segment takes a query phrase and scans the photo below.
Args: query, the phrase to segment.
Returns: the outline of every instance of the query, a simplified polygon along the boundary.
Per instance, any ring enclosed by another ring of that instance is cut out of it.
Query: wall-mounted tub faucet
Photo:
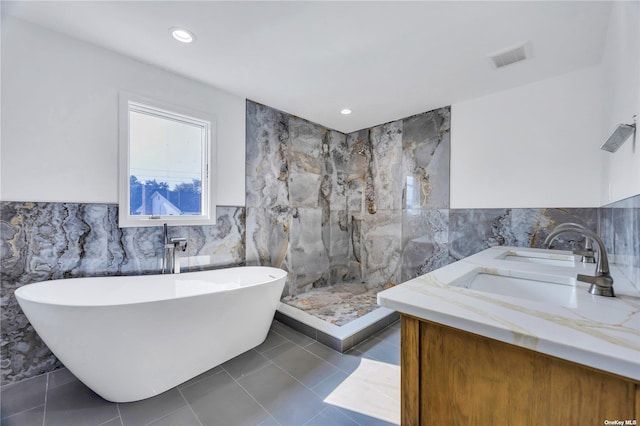
[[[168,227],[166,223],[163,225],[164,231],[164,252],[162,266],[162,273],[180,273],[180,256],[178,255],[179,251],[185,252],[187,245],[187,239],[179,237],[168,239]]]
[[[545,241],[545,248],[559,235],[563,233],[572,232],[582,234],[596,242],[599,255],[597,259],[595,276],[577,274],[577,280],[583,282],[590,283],[589,294],[611,297],[615,296],[613,285],[613,279],[610,275],[608,260],[604,244],[597,234],[585,228],[567,226],[569,227],[554,230]]]
[[[595,254],[592,241],[589,237],[586,237],[584,249],[580,250],[574,250],[573,253],[581,256],[581,262],[586,263],[596,263]],[[571,227],[586,229],[583,225],[577,223],[567,222],[559,225],[555,228],[553,232]],[[547,247],[550,242],[548,236],[544,243]]]

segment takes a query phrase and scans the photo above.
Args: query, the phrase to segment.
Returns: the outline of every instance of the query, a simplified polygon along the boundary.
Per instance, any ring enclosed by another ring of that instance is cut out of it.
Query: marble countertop
[[[569,251],[547,250],[507,247],[494,247],[379,293],[378,304],[409,315],[494,339],[640,381],[640,293],[612,263],[611,274],[614,279],[615,298],[595,296],[588,293],[589,284],[574,280],[577,274],[593,275],[594,264],[582,264]],[[469,289],[459,286],[477,272],[556,282],[569,292],[571,296],[560,304]],[[506,259],[519,259],[516,255],[559,259],[558,265],[550,264],[544,265]]]

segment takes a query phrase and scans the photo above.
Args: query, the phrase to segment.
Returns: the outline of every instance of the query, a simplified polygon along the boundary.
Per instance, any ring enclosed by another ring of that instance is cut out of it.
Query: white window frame
[[[125,92],[119,92],[119,189],[118,193],[119,209],[119,227],[145,227],[162,226],[165,222],[170,226],[203,225],[214,225],[217,219],[216,214],[216,168],[216,125],[215,116],[187,108]],[[204,148],[202,166],[202,186],[201,215],[165,215],[155,216],[130,214],[130,133],[129,116],[132,109],[136,111],[154,115],[159,117],[197,125],[203,129],[203,139]]]

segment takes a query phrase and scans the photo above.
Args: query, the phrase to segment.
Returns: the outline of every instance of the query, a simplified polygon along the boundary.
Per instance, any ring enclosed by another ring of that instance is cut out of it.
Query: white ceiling
[[[107,48],[209,84],[234,94],[260,102],[343,132],[350,132],[429,110],[562,74],[600,63],[611,6],[611,2],[548,1],[461,2],[429,1],[397,2],[324,2],[302,1],[294,2],[140,1],[68,2],[2,1],[2,12]],[[532,59],[495,70],[486,55],[524,41],[530,41]],[[183,26],[196,33],[196,43],[184,45],[170,38],[168,27]],[[344,108],[353,109],[352,115],[342,116],[339,111]]]

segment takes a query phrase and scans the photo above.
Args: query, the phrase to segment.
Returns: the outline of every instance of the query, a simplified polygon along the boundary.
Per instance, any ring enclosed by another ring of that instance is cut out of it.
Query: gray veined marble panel
[[[331,274],[330,279],[330,283],[349,282],[353,281],[349,277],[350,230],[351,228],[348,213],[344,210],[332,211],[330,213],[330,237],[329,248],[330,270]]]
[[[450,255],[453,261],[456,261],[493,246],[504,245],[505,241],[504,235],[507,233],[510,227],[510,209],[456,209],[449,212],[449,229]]]
[[[375,214],[366,214],[363,225],[362,260],[364,267],[364,282],[368,288],[381,287],[390,283],[399,284],[401,276],[401,244],[402,210],[380,210]]]
[[[363,206],[365,186],[365,177],[367,173],[370,147],[368,130],[361,131],[352,133],[347,136],[347,143],[349,159],[345,167],[345,186],[346,208],[350,214],[360,215],[363,211]],[[332,208],[336,209],[336,205]]]
[[[325,135],[325,142],[328,152],[324,153],[325,163],[325,172],[330,182],[330,187],[329,204],[333,210],[346,209],[346,201],[348,182],[348,170],[351,160],[351,153],[347,141],[347,135],[334,131],[327,131]]]
[[[543,248],[545,239],[560,223],[578,223],[597,233],[597,209],[593,208],[582,209],[576,208],[567,209],[553,208],[544,208],[542,209],[511,209],[511,227],[508,235],[505,239],[505,245],[521,246]],[[584,246],[585,237],[579,234],[569,233],[560,235],[552,242],[552,247],[560,249],[575,249]]]
[[[322,143],[326,132],[321,126],[296,117],[289,117],[289,132],[290,140],[288,157],[289,171],[289,207],[318,207],[318,200],[325,171],[323,155],[328,153],[328,147]]]
[[[613,217],[613,213],[611,208],[599,208],[600,214],[598,226],[598,233],[601,237],[606,247],[607,253],[614,254],[614,232]]]
[[[613,257],[615,262],[625,275],[632,282],[634,286],[640,290],[640,194],[632,197],[612,203],[604,208],[600,209],[600,233],[603,237],[609,253],[614,255]]]
[[[402,209],[402,191],[403,187],[402,170],[402,121],[399,120],[371,128],[369,135],[369,149],[367,174],[365,178],[365,208],[370,214],[378,210]]]
[[[445,209],[438,210],[434,209],[403,210],[402,235],[402,261],[401,282],[405,281],[430,272],[453,261],[449,258],[449,211]]]
[[[404,207],[408,209],[423,208],[449,208],[449,176],[450,154],[450,109],[447,107],[417,115],[404,119],[402,127],[403,163],[403,171],[405,190]]]
[[[245,211],[244,207],[237,207],[217,206],[217,222],[215,226],[198,226],[184,227],[188,241],[187,253],[188,259],[188,267],[190,271],[214,267],[220,267],[232,265],[243,265],[246,259],[245,246],[245,230],[246,226]]]
[[[596,232],[598,214],[597,209],[586,209],[458,209],[450,211],[450,254],[454,260],[458,260],[476,253],[488,247],[504,245],[541,248],[547,235],[559,224],[569,222],[579,223]],[[584,236],[574,233],[560,234],[553,242],[552,247],[559,249],[573,249],[584,246]]]
[[[636,287],[640,289],[640,208],[613,208],[612,210],[614,254],[615,254],[615,261],[626,276]]]
[[[288,158],[290,141],[289,132],[289,115],[275,109],[249,101],[247,101],[246,130],[246,207],[269,207],[289,205],[289,162]]]
[[[279,267],[289,270],[291,270],[287,268],[291,222],[293,213],[288,207],[281,206],[267,209],[263,208],[247,208],[246,241],[246,260],[248,265],[259,265]]]
[[[290,244],[291,270],[295,277],[295,289],[290,288],[290,293],[302,291],[311,287],[323,287],[329,285],[329,241],[322,236],[323,228],[329,229],[328,223],[323,227],[323,212],[317,209],[307,208],[294,209],[291,222]]]

